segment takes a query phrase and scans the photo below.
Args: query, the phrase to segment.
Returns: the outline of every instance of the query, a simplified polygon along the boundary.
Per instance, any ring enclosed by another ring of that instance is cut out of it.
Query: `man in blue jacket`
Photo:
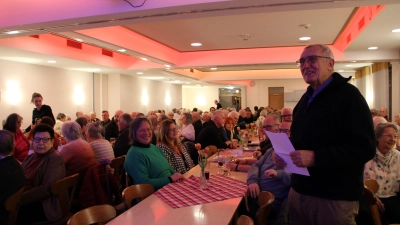
[[[308,168],[310,176],[293,174],[289,199],[289,214],[292,225],[303,224],[313,225],[322,224],[326,225],[347,224],[355,224],[355,217],[358,212],[359,205],[358,201],[362,195],[363,185],[363,172],[364,164],[375,156],[376,143],[370,111],[364,98],[356,87],[348,83],[349,78],[345,78],[334,71],[334,58],[330,48],[324,45],[312,45],[305,48],[298,63],[304,80],[309,86],[293,111],[293,121],[291,129],[291,142],[296,150],[290,154],[291,159],[296,166]],[[284,166],[285,162],[275,154],[274,161],[277,166]]]

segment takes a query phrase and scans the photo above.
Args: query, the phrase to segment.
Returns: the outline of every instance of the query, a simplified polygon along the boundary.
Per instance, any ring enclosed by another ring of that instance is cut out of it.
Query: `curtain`
[[[380,63],[376,63],[372,64],[372,75],[373,89],[375,94],[374,97],[374,101],[373,108],[380,109],[378,108],[386,107],[384,108],[389,108],[389,69],[388,71],[389,63],[387,62],[378,62]]]
[[[388,70],[389,62],[383,62],[379,63],[375,63],[370,66],[366,67],[356,70],[355,75],[355,81],[350,82],[357,87],[366,100],[369,107],[378,109],[382,107],[388,108],[389,100],[389,74]]]

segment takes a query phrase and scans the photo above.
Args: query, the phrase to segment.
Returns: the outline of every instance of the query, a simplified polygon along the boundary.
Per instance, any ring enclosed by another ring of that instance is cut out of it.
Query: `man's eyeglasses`
[[[293,115],[291,114],[283,114],[285,115],[281,115],[281,117],[288,117]]]
[[[332,58],[324,56],[310,55],[312,56],[308,56],[304,58],[301,58],[298,60],[296,62],[298,66],[303,66],[307,61],[310,64],[312,64],[316,62],[318,58],[323,58],[330,59]]]
[[[382,136],[386,136],[390,138],[396,139],[399,137],[396,135],[386,134],[382,134]]]
[[[290,132],[290,129],[278,129],[280,130],[277,132],[282,133],[290,134],[291,130]]]
[[[45,138],[34,138],[35,143],[40,143],[41,139],[43,142],[43,143],[47,143],[50,139],[51,141],[51,138],[43,137]]]
[[[272,127],[281,125],[279,124],[275,124],[271,125],[268,125],[262,126],[262,128],[268,130],[272,129]]]

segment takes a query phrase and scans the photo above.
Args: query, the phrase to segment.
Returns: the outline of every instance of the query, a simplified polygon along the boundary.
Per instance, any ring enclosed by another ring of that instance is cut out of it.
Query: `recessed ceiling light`
[[[18,31],[10,31],[5,33],[9,34],[18,34],[20,32]]]
[[[391,31],[393,32],[400,32],[400,29],[395,29],[393,30]]]
[[[338,70],[338,72],[344,72],[344,70]]]
[[[200,43],[191,43],[191,46],[197,47],[203,45]]]
[[[172,67],[171,66],[166,64],[165,66],[168,68]]]
[[[137,72],[136,74],[140,75],[144,73],[142,72]]]
[[[236,93],[239,93],[239,90],[236,90]]]
[[[346,67],[351,67],[353,65],[346,65]]]
[[[312,38],[310,37],[300,37],[299,40],[304,41],[309,40]]]
[[[357,61],[350,61],[354,63]]]
[[[50,60],[46,62],[50,63],[56,63],[56,61],[52,60]]]
[[[116,51],[122,52],[126,52],[126,50],[124,49],[120,49]]]
[[[78,38],[74,39],[79,42],[83,42],[83,40]]]
[[[379,48],[377,47],[370,47],[367,49],[371,50],[375,50]]]
[[[217,68],[210,68],[210,70],[217,70]]]
[[[141,59],[145,61],[149,60],[146,58],[144,58],[142,57]]]

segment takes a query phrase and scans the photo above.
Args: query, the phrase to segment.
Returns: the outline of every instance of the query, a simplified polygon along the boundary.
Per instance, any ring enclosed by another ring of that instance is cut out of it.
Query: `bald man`
[[[114,115],[110,122],[105,128],[105,139],[109,141],[110,141],[111,136],[112,137],[116,139],[119,135],[119,131],[117,123],[118,123],[118,119],[121,114],[123,114],[123,111],[121,110],[117,110]]]

